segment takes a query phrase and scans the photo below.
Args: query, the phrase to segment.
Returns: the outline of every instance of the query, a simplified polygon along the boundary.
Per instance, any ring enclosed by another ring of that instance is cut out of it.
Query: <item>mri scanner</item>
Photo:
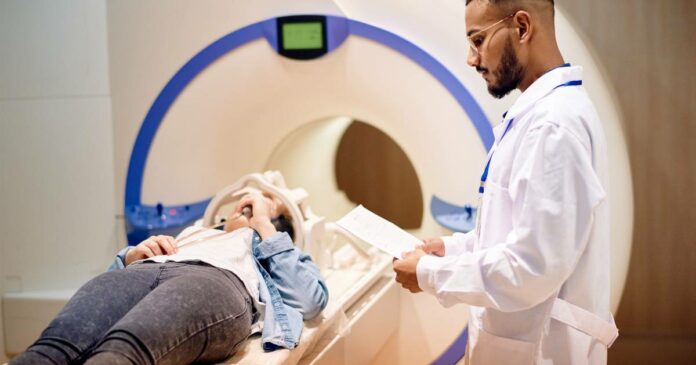
[[[415,170],[421,186],[424,211],[420,227],[410,232],[419,237],[446,235],[471,223],[470,211],[460,207],[476,202],[479,177],[486,155],[493,142],[492,129],[515,97],[497,101],[488,95],[483,80],[465,64],[469,44],[465,41],[464,2],[459,0],[412,0],[396,2],[388,0],[210,1],[205,4],[162,2],[147,4],[134,0],[109,3],[109,48],[116,163],[117,191],[122,192],[124,241],[134,244],[153,233],[174,233],[202,217],[212,198],[220,189],[250,173],[273,170],[282,172],[282,184],[275,175],[258,175],[283,187],[302,187],[307,195],[288,194],[295,201],[309,201],[313,210],[301,221],[316,220],[300,233],[314,238],[315,246],[307,248],[326,275],[332,295],[338,298],[320,321],[308,323],[300,350],[261,354],[248,344],[231,362],[258,363],[261,355],[264,363],[427,363],[454,363],[463,355],[467,314],[463,305],[445,310],[430,296],[409,294],[397,288],[390,274],[391,260],[369,251],[359,242],[330,224],[355,206],[337,187],[334,175],[334,157],[341,137],[354,120],[366,123],[386,134],[403,150]],[[633,222],[632,189],[626,146],[621,127],[621,116],[610,85],[589,48],[560,9],[556,14],[557,35],[566,61],[584,66],[585,85],[601,116],[608,141],[611,168],[610,193],[612,200],[612,308],[616,312],[627,272]],[[30,323],[35,330],[45,325],[71,293],[17,293],[5,297],[4,311],[8,354],[20,352],[32,340],[31,336],[12,336]],[[26,310],[28,303],[55,303],[47,309]]]

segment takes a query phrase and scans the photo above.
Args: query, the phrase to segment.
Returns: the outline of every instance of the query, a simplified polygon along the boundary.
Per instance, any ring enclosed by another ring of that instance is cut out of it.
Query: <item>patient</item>
[[[284,209],[278,202],[260,194],[244,195],[225,223],[224,231],[189,226],[178,237],[156,236],[121,251],[108,271],[83,285],[44,331],[36,342],[9,364],[179,364],[220,362],[231,356],[250,334],[261,332],[263,349],[268,351],[278,348],[292,348],[297,345],[303,326],[303,320],[317,316],[327,304],[328,292],[318,270],[309,257],[294,246],[290,234],[292,225],[279,213]]]

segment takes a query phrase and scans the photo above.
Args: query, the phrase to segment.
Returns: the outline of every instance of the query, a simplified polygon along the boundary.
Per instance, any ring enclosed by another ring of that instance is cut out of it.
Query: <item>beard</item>
[[[504,47],[500,65],[498,67],[493,73],[497,82],[494,84],[488,84],[488,90],[491,95],[499,99],[505,96],[518,87],[522,79],[523,71],[512,45],[512,41],[508,39]]]

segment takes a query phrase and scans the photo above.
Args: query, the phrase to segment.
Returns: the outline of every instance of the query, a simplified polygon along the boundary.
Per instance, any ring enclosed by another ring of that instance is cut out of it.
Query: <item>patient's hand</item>
[[[241,199],[236,210],[240,212],[246,206],[252,206],[252,215],[249,221],[250,227],[257,231],[262,238],[265,239],[277,232],[275,228],[271,222],[271,218],[277,216],[278,212],[278,206],[272,199],[260,194],[248,194]]]
[[[423,243],[420,247],[425,253],[441,257],[445,255],[445,248],[444,241],[440,237],[436,238],[424,239]]]
[[[126,266],[135,261],[161,255],[170,255],[175,253],[178,251],[174,242],[174,238],[170,236],[161,235],[157,236],[152,236],[138,244],[138,245],[128,251],[125,257],[125,264]]]

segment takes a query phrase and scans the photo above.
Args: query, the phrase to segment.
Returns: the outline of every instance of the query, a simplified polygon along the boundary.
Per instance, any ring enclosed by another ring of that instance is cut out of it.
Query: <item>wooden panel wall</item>
[[[557,0],[556,4],[577,26],[594,48],[615,88],[625,118],[623,127],[626,133],[634,182],[635,206],[635,224],[632,257],[626,286],[617,317],[621,338],[610,352],[610,364],[627,363],[693,364],[696,358],[696,192],[696,83],[696,0]]]

